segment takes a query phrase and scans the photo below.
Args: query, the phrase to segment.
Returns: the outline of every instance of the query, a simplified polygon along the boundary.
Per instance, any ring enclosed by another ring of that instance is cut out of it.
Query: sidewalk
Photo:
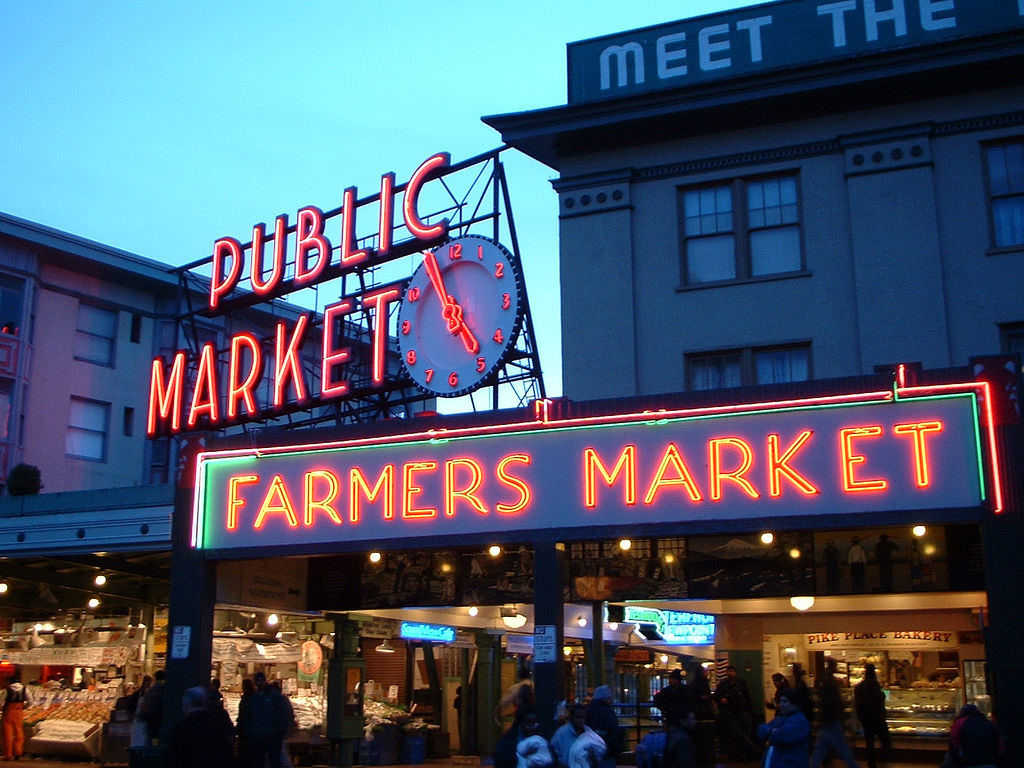
[[[84,768],[98,768],[101,764],[95,761],[89,762],[63,760],[48,758],[35,758],[27,756],[18,761],[5,761],[0,758],[0,767],[35,768],[73,768],[77,766]],[[900,761],[888,763],[886,768],[934,768],[938,767],[938,762],[930,759],[925,760],[912,762]],[[392,766],[389,768],[452,768],[452,759],[429,759],[419,766]],[[715,768],[761,768],[760,762],[752,763],[718,763]],[[126,765],[123,763],[107,763],[110,767]],[[866,762],[860,764],[866,767]],[[214,765],[210,768],[219,768]],[[326,765],[322,768],[331,768]]]

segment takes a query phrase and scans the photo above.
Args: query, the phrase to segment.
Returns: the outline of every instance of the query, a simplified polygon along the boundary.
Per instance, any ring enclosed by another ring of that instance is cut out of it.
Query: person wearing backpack
[[[943,765],[955,768],[997,768],[1004,752],[1004,745],[996,725],[991,721],[973,704],[967,704],[962,707],[951,729],[950,743]]]

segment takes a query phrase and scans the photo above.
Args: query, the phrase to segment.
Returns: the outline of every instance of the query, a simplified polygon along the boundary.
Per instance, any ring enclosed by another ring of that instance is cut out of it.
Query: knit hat
[[[669,673],[669,677],[675,679],[682,680],[682,673],[680,669],[674,669]]]
[[[602,685],[595,688],[592,696],[593,700],[613,699],[612,692],[609,686],[605,685]]]

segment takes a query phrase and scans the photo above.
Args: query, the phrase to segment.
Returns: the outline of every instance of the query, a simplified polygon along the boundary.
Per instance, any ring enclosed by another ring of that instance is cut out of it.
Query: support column
[[[550,646],[535,647],[533,672],[535,703],[539,720],[546,736],[550,737],[553,729],[555,709],[564,692],[564,664],[561,650],[564,644],[564,625],[563,584],[561,564],[562,554],[555,542],[534,542],[534,614],[535,638],[541,635],[540,628],[546,628],[549,633],[553,627],[555,637],[553,657],[541,657],[537,651]]]
[[[603,617],[604,605],[603,601],[593,601],[591,605],[592,613],[590,625],[592,630],[592,659],[591,663],[593,672],[592,688],[608,684],[605,648],[603,640]]]
[[[359,641],[362,622],[347,614],[331,614],[327,617],[334,622],[334,648],[328,663],[326,724],[326,736],[331,740],[338,743],[337,766],[352,766],[356,746],[363,733],[364,718],[363,701],[365,670],[365,661],[359,654]]]
[[[209,684],[212,664],[212,642],[215,594],[216,590],[216,564],[206,560],[202,551],[192,548],[191,540],[193,489],[189,487],[177,487],[175,494],[175,501],[172,519],[172,553],[164,702],[164,716],[160,741],[165,744],[173,727],[181,718],[181,702],[184,691],[193,686]]]
[[[493,751],[499,735],[494,716],[494,709],[501,696],[500,658],[501,642],[501,633],[485,630],[477,633],[475,637],[478,653],[475,688],[476,722],[477,727],[476,738],[477,754],[490,755]]]

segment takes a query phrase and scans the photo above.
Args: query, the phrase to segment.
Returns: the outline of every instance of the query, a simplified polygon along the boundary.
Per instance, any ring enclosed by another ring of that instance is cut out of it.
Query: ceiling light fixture
[[[502,550],[499,545],[492,545],[488,548],[488,552],[491,557],[497,557],[501,554]]]
[[[396,649],[390,645],[389,640],[386,638],[375,648],[376,652],[383,653],[395,653]]]
[[[97,608],[100,604],[100,600],[94,597],[89,599],[87,604],[89,608],[93,609]]]
[[[582,615],[577,617],[576,623],[580,628],[587,626],[588,622],[587,618]]]
[[[374,551],[369,554],[369,559],[371,563],[379,563],[382,558],[382,554],[378,551]]]
[[[770,531],[765,531],[760,534],[760,540],[762,544],[767,545],[771,545],[775,540],[775,535]]]
[[[627,538],[619,540],[618,545],[621,550],[626,551],[630,550],[632,545],[632,541]]]
[[[508,627],[512,629],[518,629],[525,625],[528,619],[525,615],[518,611],[515,606],[503,606],[501,609],[501,618],[503,623]]]
[[[100,587],[104,586],[107,582],[107,577],[103,574],[97,574],[94,579],[94,584]]]
[[[0,582],[0,594],[6,593],[9,589],[9,585],[5,582]]]
[[[799,611],[805,611],[811,608],[815,602],[815,598],[812,596],[794,596],[789,598],[789,602],[793,608]]]
[[[266,622],[268,626],[273,627],[278,625],[280,618],[277,613],[272,613],[268,615]]]
[[[927,532],[927,528],[923,525],[919,524],[912,527],[912,532],[915,537],[923,537]]]
[[[470,606],[468,609],[469,616],[473,617],[477,616],[479,612],[479,608],[476,606]]]

